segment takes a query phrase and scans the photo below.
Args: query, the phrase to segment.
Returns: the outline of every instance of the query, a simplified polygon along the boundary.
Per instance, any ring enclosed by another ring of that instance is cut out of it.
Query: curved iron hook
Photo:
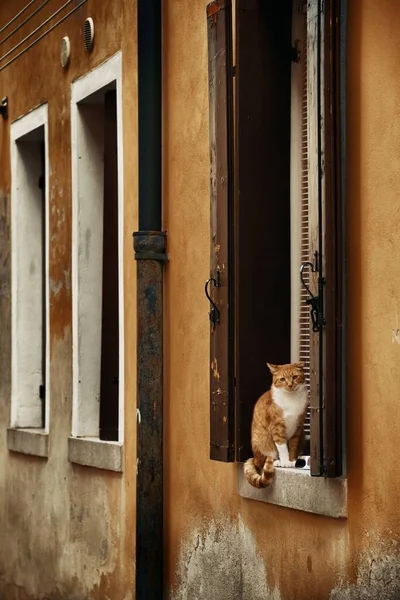
[[[219,287],[219,275],[218,279],[212,278],[208,279],[205,284],[205,294],[210,303],[212,308],[209,314],[210,321],[212,322],[213,328],[215,328],[215,324],[218,324],[220,320],[220,312],[210,295],[208,289],[209,283],[213,282],[215,287]]]
[[[215,305],[208,291],[208,286],[212,281],[216,287],[217,282],[215,278],[210,278],[206,281],[205,286],[205,294],[210,303],[214,306],[216,306]]]
[[[306,290],[309,296],[306,300],[306,304],[311,306],[311,313],[312,329],[314,333],[319,332],[321,328],[324,323],[324,320],[320,313],[320,309],[319,296],[314,296],[304,279],[303,274],[306,267],[310,267],[312,273],[316,273],[318,269],[318,257],[317,252],[315,256],[316,260],[316,266],[310,262],[305,262],[301,264],[300,271],[300,279],[302,284]]]
[[[300,271],[300,279],[302,284],[311,298],[315,297],[307,284],[304,280],[303,274],[304,270],[307,266],[311,268],[311,272],[315,272],[314,265],[310,262],[305,262],[301,264]]]

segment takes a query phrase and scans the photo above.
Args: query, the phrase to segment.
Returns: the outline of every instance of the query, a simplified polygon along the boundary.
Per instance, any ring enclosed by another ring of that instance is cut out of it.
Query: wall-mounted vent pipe
[[[93,19],[89,17],[85,20],[84,27],[84,41],[85,49],[89,52],[93,49],[94,37],[94,23]]]

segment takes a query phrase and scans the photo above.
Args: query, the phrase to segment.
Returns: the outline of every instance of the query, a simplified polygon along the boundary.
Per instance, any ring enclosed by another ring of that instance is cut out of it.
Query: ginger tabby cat
[[[308,398],[303,363],[297,363],[282,365],[274,365],[267,363],[273,377],[271,388],[259,398],[254,408],[251,435],[253,458],[248,459],[244,465],[244,473],[250,484],[258,488],[270,485],[274,474],[274,466],[287,467],[294,467],[298,452],[298,448],[302,445],[304,438],[303,426],[308,404]]]

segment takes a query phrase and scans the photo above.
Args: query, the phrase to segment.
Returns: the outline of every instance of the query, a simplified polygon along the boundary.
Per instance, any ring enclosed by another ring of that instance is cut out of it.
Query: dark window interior
[[[291,37],[292,5],[290,1],[274,2],[238,0],[237,7],[236,94],[235,98],[236,120],[236,176],[234,253],[235,265],[235,300],[236,442],[236,459],[245,461],[251,454],[250,436],[253,407],[258,398],[272,383],[266,362],[281,364],[290,362],[290,325],[291,321],[290,268],[290,142],[291,88]]]
[[[104,191],[103,246],[102,318],[101,380],[100,391],[100,440],[118,441],[119,380],[119,300],[118,277],[119,268],[118,261],[118,181],[117,158],[117,127],[116,90],[110,90],[105,93],[104,98]]]
[[[41,142],[40,146],[41,164],[41,172],[38,184],[42,194],[42,280],[42,354],[41,383],[39,391],[39,395],[41,402],[41,424],[43,429],[45,426],[46,404],[46,326],[47,322],[46,317],[46,186],[45,159],[45,143]]]

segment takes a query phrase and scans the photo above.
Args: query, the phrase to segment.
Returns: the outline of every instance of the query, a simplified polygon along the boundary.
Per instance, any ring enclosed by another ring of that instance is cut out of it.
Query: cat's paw
[[[275,467],[288,468],[293,468],[295,467],[295,463],[296,461],[285,460],[281,460],[279,459],[274,461],[274,465]]]

